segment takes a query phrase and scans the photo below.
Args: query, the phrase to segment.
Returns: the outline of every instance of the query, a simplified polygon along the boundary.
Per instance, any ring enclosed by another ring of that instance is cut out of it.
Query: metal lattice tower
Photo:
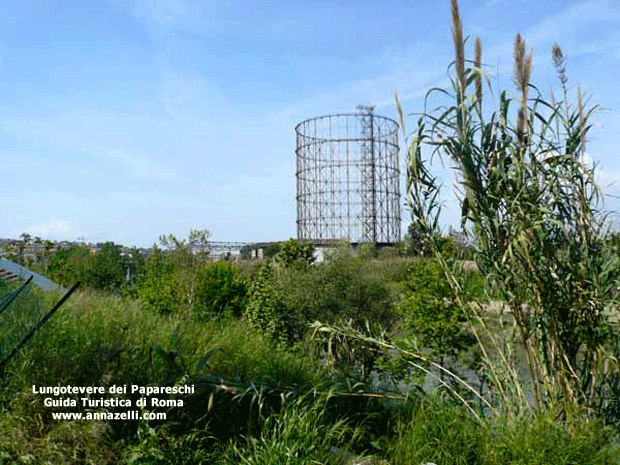
[[[296,126],[297,144],[297,177],[298,239],[324,244],[341,239],[354,243],[392,244],[400,240],[400,210],[398,124],[394,120],[374,114],[374,107],[359,105],[359,113],[327,115],[306,120]]]

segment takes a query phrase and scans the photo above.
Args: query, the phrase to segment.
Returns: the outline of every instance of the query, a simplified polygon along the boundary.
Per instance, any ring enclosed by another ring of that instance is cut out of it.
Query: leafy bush
[[[379,251],[375,243],[364,243],[360,245],[359,244],[357,252],[360,259],[365,260],[369,260],[378,257]]]
[[[474,338],[466,329],[467,316],[464,310],[453,298],[452,289],[440,265],[433,260],[417,259],[409,268],[409,277],[405,284],[406,289],[396,309],[397,313],[402,316],[401,327],[411,332],[417,338],[419,345],[431,349],[431,357],[443,363],[444,357],[455,357],[461,352],[476,343]]]
[[[258,330],[263,331],[268,335],[277,339],[286,340],[289,336],[294,338],[295,330],[292,319],[287,318],[288,313],[281,294],[277,286],[272,265],[269,262],[261,266],[249,289],[248,301],[245,313],[246,318],[252,327]]]
[[[250,283],[246,317],[254,327],[283,340],[300,340],[308,330],[309,324],[316,320],[331,322],[351,319],[357,327],[364,327],[366,322],[382,324],[387,327],[392,323],[395,294],[380,274],[365,276],[366,268],[363,261],[349,253],[333,254],[325,263],[310,267],[304,266],[280,267],[269,264],[263,265]]]
[[[89,248],[77,245],[57,250],[53,253],[46,252],[44,263],[40,263],[34,266],[37,271],[66,286],[70,285],[77,281],[81,281],[84,285],[94,289],[118,293],[127,291],[127,276],[143,273],[143,257],[135,248],[129,256],[121,256],[120,247],[112,242],[107,242],[100,245],[97,251],[93,254]]]
[[[113,291],[119,291],[126,278],[125,268],[120,253],[120,247],[111,242],[106,242],[98,249],[96,253],[91,259],[89,265],[84,271],[83,283],[94,289]]]
[[[203,288],[203,301],[198,303],[197,296],[200,285],[201,273],[204,278],[217,280],[218,271],[211,273],[202,269],[209,262],[208,238],[210,234],[206,231],[191,230],[188,238],[180,240],[173,235],[161,236],[160,243],[165,249],[165,251],[154,245],[149,254],[145,269],[136,285],[137,289],[136,294],[150,310],[163,314],[178,313],[194,313],[203,316],[213,302],[209,296],[209,292]],[[226,284],[226,278],[219,272],[219,284]],[[231,292],[230,288],[224,292]]]
[[[163,315],[178,311],[184,307],[184,303],[178,289],[175,274],[175,268],[166,257],[161,249],[154,246],[149,255],[146,266],[146,271],[140,282],[137,283],[137,296],[144,304],[145,308],[153,312],[158,313]]]
[[[226,261],[220,261],[205,265],[199,270],[197,291],[193,310],[195,315],[201,318],[223,316],[232,316],[239,317],[245,309],[248,290],[246,282],[242,278],[239,266]]]
[[[86,270],[92,267],[93,258],[89,249],[81,246],[74,246],[67,248],[62,248],[58,250],[51,256],[47,272],[50,278],[64,285],[69,285],[76,281],[84,280],[86,274]]]
[[[386,283],[378,276],[366,276],[363,261],[353,256],[339,255],[328,260],[319,266],[303,270],[283,270],[279,275],[278,284],[282,298],[288,311],[295,314],[307,324],[317,320],[332,322],[339,320],[352,320],[358,326],[364,326],[366,321],[373,323],[381,323],[387,327],[391,323],[393,300],[393,296]]]
[[[303,243],[291,238],[287,241],[280,243],[279,249],[274,258],[275,262],[280,264],[285,267],[297,266],[298,267],[304,267],[315,262],[314,251],[315,251],[314,244],[309,242]]]
[[[394,259],[399,256],[399,251],[397,247],[393,247],[392,246],[388,247],[384,247],[378,250],[378,258],[383,259]]]

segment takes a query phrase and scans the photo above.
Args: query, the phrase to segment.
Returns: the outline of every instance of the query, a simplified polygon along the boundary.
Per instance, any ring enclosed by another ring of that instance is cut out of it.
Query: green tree
[[[191,312],[196,304],[196,297],[200,282],[200,270],[210,260],[209,253],[209,235],[208,231],[191,230],[188,239],[179,239],[171,234],[161,236],[159,242],[163,249],[156,245],[150,250],[144,271],[138,279],[136,293],[145,303],[148,308],[163,314],[175,312]]]
[[[179,310],[183,303],[177,284],[174,265],[166,254],[155,244],[150,250],[146,262],[145,271],[136,285],[136,293],[139,299],[143,302],[147,309],[160,314],[169,314]]]
[[[32,241],[32,236],[28,233],[23,232],[20,236],[24,244],[29,245]]]
[[[66,286],[78,281],[88,281],[87,270],[91,268],[93,258],[90,250],[82,246],[70,246],[72,247],[58,249],[50,258],[48,269],[48,274],[50,278]]]
[[[459,353],[476,343],[473,336],[466,328],[467,316],[464,310],[453,298],[453,291],[441,267],[435,260],[418,259],[408,268],[408,278],[405,283],[405,289],[396,310],[397,314],[402,315],[401,327],[415,336],[420,346],[430,349],[432,358],[443,364],[445,357],[457,357]]]
[[[166,254],[175,268],[176,272],[176,284],[184,300],[185,307],[189,309],[193,308],[198,284],[198,276],[200,268],[210,260],[210,252],[209,239],[210,233],[206,230],[190,230],[189,237],[181,240],[170,234],[166,236],[163,234],[160,238],[160,245],[165,248]]]
[[[314,263],[315,259],[314,254],[315,248],[313,243],[307,242],[300,242],[292,238],[287,241],[280,243],[279,252],[275,255],[274,260],[278,263],[285,267],[295,266],[299,266],[303,267]]]
[[[106,242],[101,245],[92,259],[88,261],[89,267],[85,271],[84,279],[86,284],[95,289],[105,290],[119,292],[125,279],[125,270],[120,253],[120,246],[110,242]]]

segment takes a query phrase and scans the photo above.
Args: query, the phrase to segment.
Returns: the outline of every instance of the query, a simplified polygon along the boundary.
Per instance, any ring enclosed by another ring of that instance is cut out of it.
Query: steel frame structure
[[[354,244],[365,243],[388,245],[399,241],[401,228],[398,123],[390,118],[374,115],[372,106],[358,106],[359,113],[335,114],[312,118],[301,122],[295,128],[297,140],[296,152],[297,166],[297,231],[299,240],[311,241],[318,245],[331,243],[337,240],[345,240]]]

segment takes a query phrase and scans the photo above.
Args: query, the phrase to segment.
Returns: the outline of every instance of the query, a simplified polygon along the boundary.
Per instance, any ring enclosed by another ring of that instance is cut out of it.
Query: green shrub
[[[371,260],[361,264],[361,272],[366,279],[371,280],[380,281],[386,283],[399,284],[407,279],[409,267],[413,259],[404,257],[385,257],[378,260]]]
[[[245,313],[245,317],[251,326],[256,329],[264,332],[271,337],[282,340],[286,340],[289,336],[294,337],[294,325],[288,325],[294,322],[288,318],[288,313],[281,294],[277,286],[272,265],[269,262],[261,266],[249,289],[248,301]]]
[[[200,318],[223,316],[231,316],[240,317],[245,308],[248,290],[247,285],[241,276],[241,271],[238,265],[222,261],[204,265],[198,272],[198,283],[194,306],[194,314]]]
[[[452,289],[439,264],[432,260],[419,259],[409,266],[409,276],[405,284],[406,289],[395,311],[402,317],[401,327],[411,332],[416,338],[420,346],[430,349],[432,358],[443,363],[445,357],[455,357],[461,352],[476,343],[475,339],[466,329],[467,317],[463,308],[458,305],[452,297]]]
[[[378,257],[379,251],[375,243],[364,243],[358,246],[358,257],[363,260],[369,260]]]
[[[118,292],[126,279],[126,270],[120,252],[120,246],[116,245],[112,242],[105,242],[97,251],[95,255],[91,257],[85,270],[83,278],[84,284],[94,289],[105,290],[114,292]]]
[[[280,243],[279,249],[274,258],[275,262],[285,267],[297,266],[298,267],[304,267],[315,262],[314,251],[315,251],[314,244],[309,242],[303,243],[291,238],[287,241]]]
[[[63,285],[69,285],[76,281],[81,281],[85,279],[86,275],[86,270],[92,268],[93,256],[88,248],[80,246],[70,246],[72,247],[58,249],[51,257],[49,263],[47,273],[51,279],[58,282]]]
[[[184,308],[184,303],[175,282],[173,273],[159,275],[153,274],[149,274],[144,281],[141,282],[138,288],[137,294],[143,303],[146,309],[162,315],[166,315]]]
[[[389,246],[391,247],[382,247],[382,248],[378,250],[378,258],[383,259],[394,259],[399,256],[399,251],[397,247],[393,247]]]
[[[391,323],[393,300],[393,296],[386,282],[378,276],[366,276],[364,262],[356,257],[343,255],[332,258],[320,265],[309,269],[295,270],[281,270],[277,284],[282,298],[288,312],[308,324],[316,320],[331,322],[342,320],[352,320],[356,326],[363,327],[366,321],[373,323],[380,323],[387,327]]]
[[[311,267],[284,267],[276,268],[268,264],[262,266],[250,285],[246,316],[253,326],[272,335],[290,340],[300,339],[308,329],[308,325],[316,320],[331,322],[342,320],[352,320],[359,327],[363,327],[366,321],[383,324],[388,327],[391,322],[393,301],[394,296],[387,284],[378,277],[367,278],[364,274],[363,261],[349,254],[330,258],[326,263]]]
[[[140,281],[136,285],[137,289],[136,293],[138,298],[142,301],[147,310],[164,315],[177,311],[184,307],[184,303],[177,285],[174,266],[166,256],[162,250],[155,246],[151,250],[146,265],[146,270]]]

